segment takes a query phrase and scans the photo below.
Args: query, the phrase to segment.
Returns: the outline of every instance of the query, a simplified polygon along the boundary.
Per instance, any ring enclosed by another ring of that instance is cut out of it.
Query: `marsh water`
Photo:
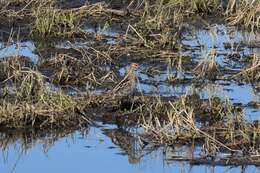
[[[183,155],[189,155],[189,148],[177,146],[173,146],[174,150],[167,148],[166,146],[148,147],[143,148],[138,145],[137,129],[131,129],[130,132],[114,125],[101,123],[97,121],[95,125],[91,125],[80,130],[74,130],[63,132],[54,132],[50,129],[44,134],[30,130],[22,131],[1,132],[0,150],[1,154],[0,159],[0,172],[61,172],[65,173],[74,172],[111,172],[115,173],[119,172],[162,173],[176,172],[193,173],[197,172],[208,173],[219,172],[227,173],[250,172],[260,172],[260,168],[253,165],[229,165],[225,166],[222,164],[202,164],[195,162],[185,161]],[[224,80],[210,81],[206,81],[203,85],[195,86],[190,82],[173,84],[168,81],[168,77],[171,73],[175,73],[176,69],[169,69],[166,63],[157,63],[147,62],[143,61],[137,73],[139,81],[137,91],[145,95],[150,96],[173,97],[183,95],[198,89],[201,98],[207,98],[211,96],[216,96],[222,99],[230,99],[232,103],[241,105],[244,109],[245,114],[245,118],[249,121],[259,120],[260,111],[259,107],[253,107],[249,104],[253,102],[259,103],[260,99],[260,93],[254,90],[250,84],[246,83],[240,83]],[[201,28],[191,28],[183,34],[182,44],[186,48],[180,51],[183,56],[188,55],[195,61],[199,60],[214,48],[217,52],[217,56],[216,60],[220,66],[235,70],[242,69],[241,64],[227,58],[228,55],[237,55],[239,61],[248,56],[254,54],[260,54],[260,35],[255,33],[233,27],[229,27],[222,24],[216,24]],[[0,42],[0,58],[21,55],[29,59],[36,65],[40,59],[37,49],[38,45],[31,40],[23,40],[18,43],[16,41],[10,42]],[[112,28],[92,27],[86,26],[85,30],[89,32],[107,35],[107,44],[116,44],[115,36],[125,33]],[[89,41],[80,41],[70,42],[66,41],[54,42],[56,49],[67,49],[71,47],[87,47],[93,44]],[[119,70],[119,75],[124,76],[128,63],[125,62]],[[151,76],[146,73],[146,72],[150,67],[161,71]],[[194,76],[187,74],[182,74],[188,79],[194,78]]]
[[[41,173],[48,172],[62,172],[66,173],[75,172],[81,173],[86,172],[106,172],[121,173],[122,171],[128,173],[136,172],[145,173],[168,173],[173,172],[194,173],[198,172],[205,173],[239,173],[246,172],[255,173],[260,171],[260,168],[253,166],[227,166],[190,164],[184,161],[170,161],[171,157],[178,154],[161,147],[152,150],[142,151],[143,153],[138,152],[135,154],[144,154],[138,160],[134,160],[123,150],[112,142],[111,138],[104,134],[102,128],[116,129],[108,125],[101,128],[90,128],[87,134],[83,134],[77,131],[60,138],[55,142],[51,144],[51,136],[49,137],[50,145],[41,143],[43,141],[34,141],[32,145],[25,150],[23,144],[19,139],[13,144],[4,149],[1,149],[1,165],[0,167],[2,172],[37,172]]]

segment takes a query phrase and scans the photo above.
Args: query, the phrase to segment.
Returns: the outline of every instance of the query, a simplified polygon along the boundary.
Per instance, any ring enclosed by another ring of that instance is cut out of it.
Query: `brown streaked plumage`
[[[114,94],[112,95],[116,97],[120,97],[127,96],[133,94],[134,91],[136,86],[136,75],[135,73],[139,66],[137,63],[132,63],[129,68],[128,72],[122,80],[111,90],[110,94]]]

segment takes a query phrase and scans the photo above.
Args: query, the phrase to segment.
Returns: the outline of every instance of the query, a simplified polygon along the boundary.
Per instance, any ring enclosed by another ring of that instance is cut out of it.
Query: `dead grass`
[[[220,71],[217,63],[216,60],[217,55],[215,50],[211,50],[211,51],[205,54],[200,61],[193,71],[197,76],[199,78],[206,78],[212,80],[217,79],[218,74],[219,76]]]
[[[223,16],[224,9],[218,0],[173,0],[167,1],[161,0],[151,1],[145,0],[135,8],[130,5],[128,11],[111,9],[103,3],[87,4],[79,8],[71,9],[61,9],[56,6],[54,0],[43,1],[29,0],[19,0],[14,1],[6,1],[0,8],[1,18],[12,20],[24,19],[30,27],[30,36],[34,38],[72,38],[79,33],[85,33],[81,28],[85,20],[107,19],[111,22],[119,23],[123,21],[128,24],[124,37],[119,36],[119,41],[112,45],[70,49],[47,58],[43,57],[38,65],[33,64],[22,57],[14,57],[0,60],[0,79],[2,87],[0,94],[0,126],[8,128],[23,128],[27,127],[48,128],[80,127],[91,121],[87,111],[97,110],[103,113],[120,114],[120,116],[115,116],[115,122],[121,125],[127,124],[119,121],[131,122],[142,127],[145,131],[143,138],[150,143],[170,145],[181,144],[193,144],[202,148],[207,156],[213,156],[223,151],[238,154],[258,155],[259,136],[260,130],[257,122],[247,122],[243,117],[243,113],[228,101],[223,101],[219,98],[202,99],[197,94],[164,100],[160,98],[144,96],[127,97],[121,100],[112,99],[111,95],[104,94],[100,96],[93,94],[80,92],[75,96],[71,96],[60,88],[61,86],[78,87],[89,84],[94,87],[101,86],[107,89],[116,83],[117,79],[118,67],[122,67],[126,62],[146,60],[155,63],[168,61],[168,81],[175,82],[178,78],[178,73],[184,73],[185,67],[183,60],[176,52],[180,49],[179,40],[180,35],[183,31],[183,23],[190,20],[194,16]],[[230,0],[226,10],[226,17],[233,25],[243,25],[252,29],[259,28],[259,2],[242,0],[240,5]],[[214,80],[218,78],[220,73],[220,68],[216,61],[217,54],[215,50],[210,50],[197,65],[190,64],[190,74],[195,74],[196,78]],[[238,74],[252,82],[259,82],[260,78],[259,72],[260,60],[255,55],[250,65]],[[54,92],[50,91],[48,84],[57,86],[58,91]],[[157,75],[160,71],[154,71]]]
[[[0,64],[5,66],[4,74],[2,73],[4,79],[1,84],[5,86],[2,93],[0,103],[0,125],[11,128],[19,128],[28,126],[37,127],[41,127],[53,125],[54,126],[80,126],[89,121],[89,119],[80,113],[82,109],[90,103],[92,99],[86,95],[86,98],[74,97],[68,96],[61,92],[54,93],[48,90],[46,79],[48,79],[35,69],[22,66],[19,57],[18,58],[3,60]]]
[[[43,71],[48,71],[48,76],[49,80],[55,84],[62,85],[80,86],[88,84],[95,86],[100,85],[104,83],[109,83],[113,82],[116,77],[116,75],[109,67],[112,61],[109,52],[104,52],[93,49],[87,50],[82,49],[78,49],[74,51],[74,55],[64,54],[59,54],[51,58],[44,61],[39,65],[39,69]]]
[[[204,105],[205,103],[198,107],[194,107],[190,106],[188,97],[183,97],[176,101],[170,101],[166,103],[167,107],[163,106],[165,111],[158,114],[154,112],[147,118],[143,118],[141,124],[145,131],[144,136],[144,140],[150,143],[170,145],[183,144],[181,145],[191,144],[194,146],[201,146],[204,151],[205,156],[215,156],[220,152],[228,152],[235,153],[239,155],[244,152],[248,153],[249,155],[253,156],[259,152],[257,146],[259,134],[259,126],[248,122],[243,117],[242,112],[237,112],[229,102],[223,102],[218,105],[222,107],[218,112],[211,111],[206,114],[197,110],[206,110],[202,107],[206,106],[209,109],[215,109],[214,105]],[[198,117],[204,117],[211,120],[210,116],[215,120],[214,123],[202,123],[201,118],[198,122]],[[218,116],[223,118],[219,119],[215,119]]]
[[[228,6],[226,13],[228,15],[227,20],[230,21],[230,24],[235,25],[239,24],[240,25],[247,27],[245,28],[249,28],[252,30],[259,29],[260,25],[260,5],[259,1],[255,0],[251,1],[247,0],[236,1],[234,0],[230,0]]]
[[[34,10],[32,14],[36,19],[34,25],[32,29],[32,34],[41,35],[39,36],[46,37],[71,37],[74,33],[78,31],[78,27],[79,27],[77,23],[79,19],[75,16],[77,15],[71,11],[65,11],[57,9],[53,7],[44,7],[40,6]]]
[[[233,78],[237,78],[241,79],[242,76],[242,80],[245,80],[253,84],[259,82],[260,78],[260,59],[257,55],[253,55],[253,56],[248,67],[245,68],[241,70],[242,71],[238,73],[233,76]]]

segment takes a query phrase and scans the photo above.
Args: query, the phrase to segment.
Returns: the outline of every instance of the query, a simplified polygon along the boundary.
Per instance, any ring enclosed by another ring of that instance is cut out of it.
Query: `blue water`
[[[203,55],[213,49],[214,49],[220,54],[227,54],[238,53],[242,55],[250,55],[254,53],[259,54],[260,52],[259,39],[260,41],[260,35],[258,32],[254,33],[255,32],[242,31],[235,27],[229,27],[222,24],[215,24],[203,29],[196,29],[196,28],[192,30],[191,28],[189,33],[184,34],[184,38],[182,42],[185,45],[191,47],[190,51],[182,52],[185,54],[190,55],[196,57]],[[225,47],[226,43],[230,46]],[[219,60],[218,63],[222,63]]]
[[[23,41],[21,42],[16,42],[9,44],[11,43],[1,43],[0,41],[0,58],[11,57],[19,56],[23,56],[29,58],[29,60],[35,64],[38,62],[39,58],[39,56],[35,53],[36,49],[36,48],[33,42],[29,41]]]
[[[19,140],[9,147],[8,151],[1,151],[0,164],[0,171],[7,173],[11,172],[15,173],[36,172],[40,173],[53,172],[71,173],[74,172],[80,173],[91,172],[101,173],[99,172],[123,173],[121,172],[130,173],[138,172],[143,173],[170,173],[174,172],[193,173],[238,173],[243,171],[242,167],[220,166],[215,166],[199,165],[193,166],[185,162],[167,161],[161,148],[141,158],[140,162],[133,164],[129,163],[128,155],[119,154],[123,151],[118,146],[114,145],[108,137],[103,134],[101,130],[93,127],[87,136],[83,137],[78,131],[65,137],[61,138],[52,145],[46,150],[44,148],[43,141],[38,141],[29,149],[24,152],[21,151],[21,144]],[[255,173],[260,172],[260,168],[253,166],[247,166],[244,171],[246,172]]]
[[[0,146],[0,172],[13,172],[17,173],[34,172],[44,173],[49,172],[61,172],[66,173],[75,172],[79,173],[88,172],[135,173],[133,172],[148,173],[168,173],[172,172],[195,173],[199,172],[204,173],[249,173],[260,172],[260,168],[253,166],[242,167],[199,165],[191,165],[187,162],[170,161],[171,155],[171,151],[166,153],[163,147],[156,150],[140,158],[139,162],[133,162],[130,157],[125,153],[124,155],[121,148],[113,143],[110,138],[103,134],[101,128],[91,127],[88,134],[84,136],[78,131],[61,138],[54,142],[51,136],[47,138],[34,140],[30,147],[25,150],[25,145],[22,139],[19,138],[5,148]],[[169,71],[167,71],[167,62],[161,62],[154,65],[162,71],[152,77],[143,72],[149,67],[149,63],[143,64],[137,73],[139,80],[137,90],[145,95],[162,96],[167,97],[178,96],[190,93],[197,89],[202,99],[217,96],[223,99],[230,99],[232,103],[240,103],[245,106],[251,101],[260,102],[260,95],[253,90],[252,86],[248,84],[240,85],[234,82],[229,81],[229,85],[221,85],[227,81],[212,82],[208,82],[202,87],[197,88],[188,84],[175,84],[167,81]],[[259,47],[250,48],[250,46],[259,44],[260,36],[255,33],[243,32],[233,27],[227,27],[223,25],[213,25],[208,28],[195,30],[190,34],[186,33],[184,36],[183,44],[191,48],[190,50],[186,50],[180,53],[186,55],[190,55],[197,60],[201,58],[214,47],[219,55],[216,60],[222,66],[224,66],[225,55],[235,53],[243,55],[260,54]],[[23,42],[9,44],[0,42],[0,58],[4,58],[18,55],[27,57],[36,64],[39,60],[35,44],[30,41],[21,41]],[[99,35],[104,35],[109,37],[106,43],[111,44],[115,43],[115,37],[125,34],[109,28],[104,28],[99,26],[98,28],[85,28],[85,31]],[[69,41],[61,42],[56,44],[56,48],[84,48],[92,45],[91,40],[78,40],[73,43]],[[260,109],[244,108],[245,115],[248,120],[255,120],[259,119]],[[51,92],[60,91],[60,88],[51,84],[46,84]],[[127,68],[122,67],[119,72],[122,77],[125,73]],[[232,48],[224,48],[226,43],[230,44]],[[241,45],[247,45],[239,49],[236,45]],[[195,76],[187,76],[191,79]],[[3,140],[0,144],[7,142]],[[174,68],[171,72],[175,73]]]

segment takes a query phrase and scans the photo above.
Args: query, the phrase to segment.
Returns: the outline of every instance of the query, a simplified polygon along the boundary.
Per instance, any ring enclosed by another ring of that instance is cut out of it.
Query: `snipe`
[[[132,95],[135,89],[136,85],[136,75],[135,73],[139,66],[137,63],[132,63],[129,68],[128,72],[122,80],[111,90],[110,94],[114,96],[112,97],[123,97],[127,96]]]

